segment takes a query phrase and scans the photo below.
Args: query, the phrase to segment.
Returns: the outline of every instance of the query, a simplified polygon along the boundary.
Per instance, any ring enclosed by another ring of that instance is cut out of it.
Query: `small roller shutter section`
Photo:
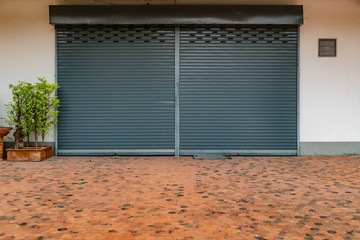
[[[127,154],[136,155],[165,154],[174,155],[174,66],[175,58],[174,27],[136,26],[88,25],[68,25],[66,26],[57,26],[57,77],[60,87],[58,94],[61,104],[58,125],[58,155],[86,155]]]
[[[180,44],[180,154],[185,155],[206,153],[225,154],[277,154],[292,155],[297,153],[297,72],[298,26],[260,26],[235,26],[181,27]]]

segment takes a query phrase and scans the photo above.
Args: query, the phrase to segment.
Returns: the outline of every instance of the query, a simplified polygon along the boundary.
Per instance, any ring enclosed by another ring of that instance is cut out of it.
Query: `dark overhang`
[[[303,7],[298,5],[160,5],[137,5],[133,6],[95,5],[54,5],[50,7],[50,24],[137,24],[176,25],[199,24],[272,24],[299,25],[303,24]]]

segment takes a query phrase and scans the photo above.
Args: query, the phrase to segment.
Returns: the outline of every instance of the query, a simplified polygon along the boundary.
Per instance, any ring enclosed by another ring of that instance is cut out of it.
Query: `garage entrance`
[[[174,28],[164,27],[133,27],[111,26],[58,26],[57,31],[57,56],[58,74],[57,78],[59,86],[58,95],[61,102],[58,127],[58,153],[62,155],[73,154],[85,155],[90,154],[102,155],[111,154],[174,154],[175,114],[174,104],[175,88],[174,81],[175,51]]]
[[[296,155],[298,150],[297,120],[298,76],[298,24],[185,24],[181,25],[159,24],[56,24],[57,46],[57,80],[60,87],[58,94],[61,103],[57,133],[57,151],[59,155],[184,155],[207,154],[245,155]]]
[[[181,28],[180,67],[180,153],[185,154],[261,154],[297,154],[297,54],[298,32],[298,26],[267,26],[222,26],[190,27]]]

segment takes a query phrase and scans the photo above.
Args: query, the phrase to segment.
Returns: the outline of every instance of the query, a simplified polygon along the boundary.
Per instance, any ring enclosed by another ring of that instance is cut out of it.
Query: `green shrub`
[[[6,123],[13,127],[12,134],[15,140],[14,147],[16,149],[23,147],[23,140],[25,136],[29,147],[30,138],[30,134],[34,132],[35,142],[35,148],[38,148],[38,136],[41,135],[42,139],[42,146],[44,145],[44,141],[47,131],[54,127],[57,121],[59,101],[53,94],[58,87],[57,83],[53,84],[47,82],[46,78],[38,78],[38,82],[34,84],[22,81],[15,85],[10,84],[9,87],[13,95],[12,100],[9,104],[5,104],[7,115]]]

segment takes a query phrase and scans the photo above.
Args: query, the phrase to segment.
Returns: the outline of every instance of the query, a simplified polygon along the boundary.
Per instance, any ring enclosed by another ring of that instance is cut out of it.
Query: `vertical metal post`
[[[298,31],[297,40],[297,156],[300,156],[300,26],[298,26],[297,31]]]
[[[175,156],[178,157],[180,156],[180,112],[179,97],[180,77],[180,27],[175,27]]]
[[[57,43],[58,43],[57,34],[58,31],[55,25],[55,74],[54,79],[55,77],[55,83],[59,82],[57,80],[58,73],[57,75],[57,71],[58,67],[57,64],[58,60],[57,53],[58,48]],[[54,150],[55,156],[58,156],[58,121],[55,125],[55,148]],[[58,96],[57,90],[56,89],[55,95]]]

